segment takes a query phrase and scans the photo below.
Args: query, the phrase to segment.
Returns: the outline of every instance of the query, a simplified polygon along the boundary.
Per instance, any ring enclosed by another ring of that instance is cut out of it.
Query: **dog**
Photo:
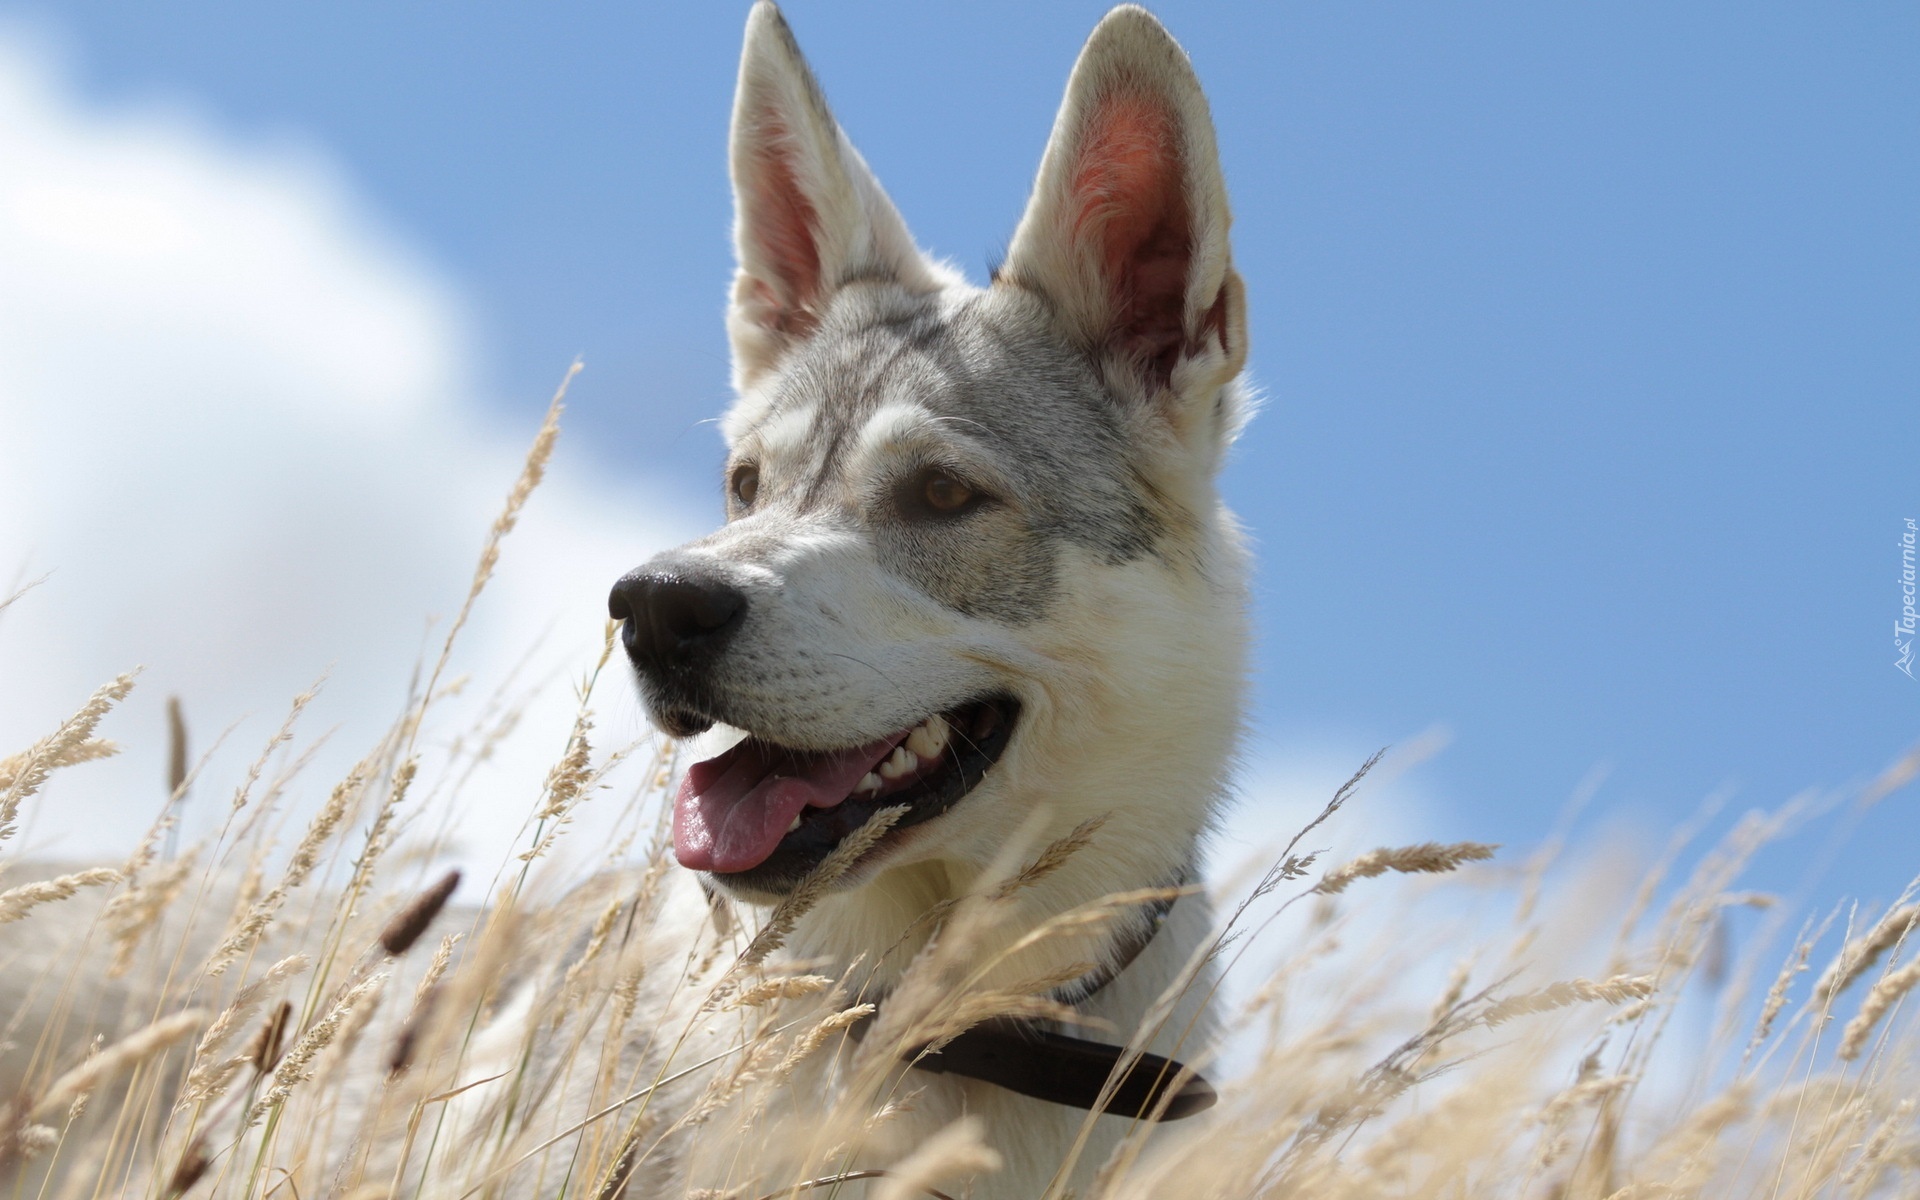
[[[1012,950],[1037,923],[1112,893],[1193,884],[1202,842],[1227,793],[1246,686],[1247,547],[1215,487],[1223,460],[1247,416],[1245,292],[1230,260],[1228,205],[1208,107],[1185,52],[1145,9],[1123,5],[1099,22],[1075,65],[1030,197],[1003,261],[983,288],[925,254],[833,115],[782,14],[762,0],[748,20],[730,136],[737,265],[727,317],[736,400],[725,416],[724,527],[660,555],[619,579],[608,600],[647,713],[663,730],[713,747],[680,782],[672,818],[674,857],[714,895],[761,907],[781,901],[878,812],[896,820],[799,922],[781,953],[840,973],[867,962],[883,996],[930,936],[916,919],[979,889],[1019,840],[1037,846],[1102,821],[1088,846],[1016,898],[1019,915],[982,954],[1000,980],[1071,977],[1053,995],[1124,1039],[1194,958],[1212,923],[1203,897],[1136,906],[1116,924]],[[1024,1086],[954,1071],[916,1073],[918,1137],[965,1113],[977,1115],[1005,1167],[975,1184],[975,1197],[1039,1196],[1072,1145],[1087,1113],[1045,1095],[1055,1060],[1038,1051]],[[1205,1006],[1187,997],[1151,1049],[1190,1052],[1208,1036]],[[1083,1184],[1129,1119],[1102,1115],[1076,1169]]]

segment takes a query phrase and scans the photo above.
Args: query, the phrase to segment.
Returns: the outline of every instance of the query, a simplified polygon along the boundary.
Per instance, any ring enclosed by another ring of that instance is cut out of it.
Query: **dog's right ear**
[[[774,365],[793,342],[811,333],[834,290],[855,279],[888,279],[917,292],[935,290],[942,282],[938,269],[919,252],[897,210],[836,122],[782,15],[770,0],[760,0],[748,18],[733,116],[730,151],[736,210],[735,237],[738,264],[728,322],[733,347],[735,387],[745,389]]]

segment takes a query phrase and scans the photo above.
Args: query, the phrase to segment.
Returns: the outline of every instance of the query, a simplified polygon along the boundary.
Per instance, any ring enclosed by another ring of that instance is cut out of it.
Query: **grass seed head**
[[[396,957],[404,955],[424,933],[447,903],[461,881],[461,872],[457,869],[450,869],[397,914],[382,931],[379,938],[380,944],[388,955]]]

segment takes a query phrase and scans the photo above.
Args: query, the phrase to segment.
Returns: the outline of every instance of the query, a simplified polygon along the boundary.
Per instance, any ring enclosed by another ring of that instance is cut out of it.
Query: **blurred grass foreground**
[[[903,1145],[888,1125],[914,1098],[885,1054],[1036,1003],[1035,997],[971,990],[957,964],[995,913],[991,895],[946,911],[934,951],[915,962],[920,1007],[857,1042],[859,981],[819,976],[775,953],[806,895],[769,913],[726,906],[675,916],[688,892],[664,831],[676,747],[662,738],[604,750],[591,717],[614,642],[583,664],[571,728],[528,728],[509,690],[457,729],[447,727],[448,659],[558,436],[558,396],[486,542],[465,601],[396,720],[342,778],[314,778],[301,696],[250,764],[229,780],[200,779],[175,708],[166,801],[129,859],[105,864],[23,861],[9,844],[29,806],[56,801],[62,774],[114,753],[114,709],[138,678],[111,680],[40,741],[0,760],[0,1184],[12,1198],[624,1196],[965,1196],[987,1188],[1007,1149],[972,1118]],[[1920,902],[1799,914],[1738,887],[1743,865],[1765,842],[1821,813],[1793,805],[1748,816],[1683,879],[1668,864],[1543,850],[1512,866],[1472,843],[1386,847],[1341,863],[1322,862],[1297,839],[1271,866],[1214,885],[1225,920],[1213,948],[1236,996],[1220,1046],[1187,1048],[1222,1091],[1215,1110],[1157,1133],[1140,1123],[1103,1163],[1061,1163],[1048,1197],[1530,1197],[1583,1200],[1671,1197],[1920,1197],[1915,1024],[1904,1005],[1920,979]],[[489,879],[448,869],[470,774],[510,738],[539,738],[559,750],[514,849]],[[189,792],[230,797],[213,833],[179,846],[180,805]],[[560,853],[585,804],[611,809],[586,853]],[[1761,935],[1730,951],[1727,911],[1761,909]],[[1911,757],[1847,803],[1874,803],[1914,777]],[[1091,831],[1039,851],[1028,871],[1083,849]],[[727,1172],[744,1144],[784,1148]]]

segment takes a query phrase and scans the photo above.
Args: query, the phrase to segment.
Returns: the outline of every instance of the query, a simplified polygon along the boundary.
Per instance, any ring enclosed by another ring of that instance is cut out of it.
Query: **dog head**
[[[1225,193],[1206,104],[1183,51],[1144,9],[1116,8],[1083,50],[1006,261],[984,289],[921,253],[883,190],[837,124],[779,12],[762,2],[749,18],[730,142],[739,265],[728,319],[738,400],[725,419],[727,525],[710,536],[662,554],[620,579],[609,600],[653,720],[680,737],[723,726],[747,736],[689,771],[675,805],[678,860],[750,899],[781,895],[880,808],[901,807],[899,821],[842,885],[919,863],[982,869],[1017,828],[1043,833],[1101,814],[1138,826],[1140,869],[1161,878],[1191,852],[1218,788],[1237,722],[1243,636],[1240,550],[1213,479],[1243,416],[1244,298],[1229,258]]]

